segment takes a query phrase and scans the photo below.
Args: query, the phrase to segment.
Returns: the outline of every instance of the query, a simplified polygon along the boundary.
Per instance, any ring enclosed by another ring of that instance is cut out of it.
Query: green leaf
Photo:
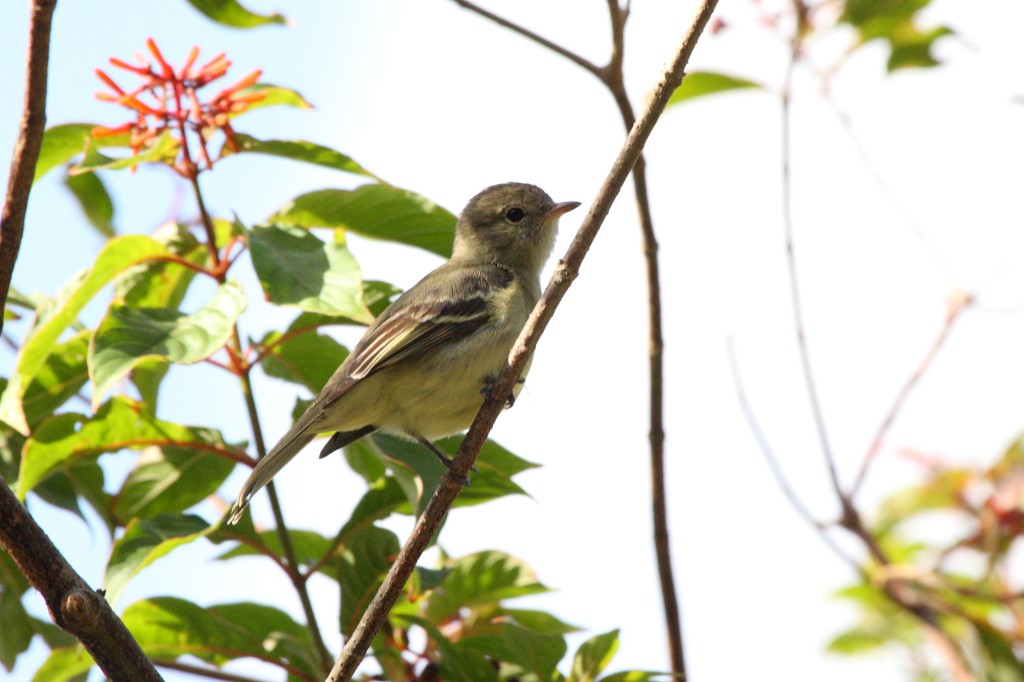
[[[567,682],[593,682],[604,668],[609,664],[618,648],[619,642],[617,629],[604,634],[595,636],[582,644],[576,653]]]
[[[112,304],[96,331],[90,345],[89,361],[90,373],[94,387],[92,403],[95,410],[105,394],[141,360],[154,357],[164,358],[174,364],[193,364],[209,357],[222,348],[231,337],[236,320],[245,307],[245,299],[240,286],[233,281],[222,285],[207,304],[191,315],[164,308],[134,308],[120,304]]]
[[[72,646],[53,650],[32,678],[32,682],[70,682],[77,679],[93,667],[94,662],[90,654],[82,646]]]
[[[3,625],[0,629],[0,663],[9,673],[13,669],[18,656],[27,650],[35,633],[31,618],[25,610],[20,597],[28,589],[28,584],[8,555],[0,552],[0,621]]]
[[[78,393],[88,378],[87,354],[90,331],[83,331],[57,345],[33,378],[26,391],[22,402],[26,420],[31,428],[49,416],[69,399]]]
[[[746,79],[713,72],[698,72],[687,73],[681,84],[670,97],[667,106],[673,105],[704,96],[725,92],[746,89],[766,89],[762,84]]]
[[[145,408],[152,414],[156,414],[160,386],[170,367],[169,362],[163,358],[150,358],[140,360],[133,368],[131,374],[131,381],[136,386]]]
[[[630,670],[628,671],[621,671],[602,677],[599,682],[655,682],[661,680],[671,682],[672,677],[669,673],[665,673],[650,671]]]
[[[147,655],[156,660],[173,660],[179,656],[190,655],[217,666],[245,657],[253,657],[285,668],[290,666],[316,680],[323,674],[312,659],[313,649],[307,630],[282,611],[271,607],[250,603],[227,604],[202,607],[184,600],[170,597],[158,597],[133,604],[126,609],[122,619]]]
[[[342,553],[338,579],[341,589],[340,630],[346,637],[352,633],[360,617],[374,596],[390,566],[401,547],[399,540],[393,532],[371,525],[351,534]]]
[[[240,91],[240,94],[261,94],[263,98],[249,104],[247,111],[263,107],[284,105],[304,109],[313,109],[312,105],[299,93],[294,90],[266,83],[256,83]]]
[[[45,131],[35,172],[34,183],[51,170],[66,163],[85,150],[87,145],[97,148],[112,146],[126,146],[130,140],[128,134],[93,139],[90,134],[97,124],[87,123],[55,125]]]
[[[88,222],[105,238],[113,238],[116,233],[113,225],[114,207],[111,198],[99,176],[95,174],[72,175],[68,174],[64,178],[64,184],[70,190],[82,209]]]
[[[233,469],[235,464],[232,460],[203,450],[169,446],[147,448],[138,459],[114,500],[113,514],[123,522],[133,518],[149,519],[161,515],[179,513],[197,504],[216,491]]]
[[[859,627],[854,627],[836,636],[828,643],[826,650],[832,653],[847,655],[855,655],[873,651],[892,642],[880,632]]]
[[[286,23],[285,17],[277,13],[266,15],[256,14],[247,9],[235,0],[187,0],[191,5],[213,21],[232,28],[252,28],[270,24],[282,24]]]
[[[511,619],[529,629],[539,633],[546,634],[563,635],[580,631],[579,627],[571,625],[544,611],[501,608],[497,615]]]
[[[455,233],[456,217],[445,209],[412,192],[384,184],[367,184],[352,190],[326,189],[303,194],[291,201],[269,219],[274,222],[310,227],[343,228],[367,237],[391,241],[422,248],[446,258],[450,257]]]
[[[359,475],[369,484],[373,484],[387,474],[387,467],[382,461],[376,450],[369,442],[369,438],[363,438],[346,446],[343,452],[349,467]]]
[[[196,274],[195,270],[179,263],[167,260],[152,260],[130,268],[115,280],[115,298],[124,299],[124,304],[139,308],[178,308]],[[152,233],[153,239],[165,246],[169,253],[198,266],[206,265],[207,252],[203,245],[191,234],[186,226],[178,223],[167,223]]]
[[[236,133],[232,139],[234,148],[226,142],[220,153],[222,158],[236,153],[259,153],[325,167],[336,170],[371,178],[377,177],[348,156],[328,147],[302,140],[260,140],[242,133]]]
[[[932,53],[935,41],[954,32],[945,26],[923,29],[918,25],[919,13],[930,4],[930,0],[888,0],[882,3],[875,0],[848,0],[844,6],[840,21],[849,24],[857,30],[861,44],[878,39],[888,42],[891,52],[887,67],[889,72],[908,67],[931,67],[939,63]]]
[[[87,501],[103,521],[108,530],[112,535],[115,525],[109,509],[112,497],[104,489],[104,474],[97,462],[90,460],[81,460],[68,465],[65,470],[55,472],[34,488],[34,492],[47,503],[75,514],[85,522],[89,523],[80,506],[81,501]]]
[[[303,312],[284,332],[270,332],[258,343],[261,347],[271,349],[262,356],[261,363],[266,375],[304,385],[314,393],[319,392],[348,355],[348,350],[330,336],[316,333],[319,323],[330,318]]]
[[[133,519],[126,527],[123,536],[114,543],[106,569],[104,583],[107,602],[116,603],[128,581],[148,565],[179,547],[207,534],[212,528],[202,519],[193,515],[165,515],[150,519]]]
[[[226,560],[238,557],[257,555],[272,556],[284,562],[285,557],[280,541],[280,534],[275,530],[259,531],[244,529],[239,532],[232,530],[237,526],[227,526],[217,529],[217,533],[209,537],[216,545],[228,540],[239,541],[239,545],[217,557],[218,560]],[[291,538],[296,559],[300,567],[304,569],[316,564],[326,554],[332,543],[331,539],[313,531],[290,529],[289,533]],[[337,568],[337,563],[325,562],[325,564]]]
[[[249,239],[253,265],[269,300],[275,304],[296,306],[305,311],[346,317],[368,324],[374,319],[362,299],[362,279],[358,265],[347,248],[342,245],[324,242],[304,229],[290,226],[269,225],[252,228]]]
[[[150,163],[159,163],[163,164],[172,163],[178,155],[180,144],[169,132],[165,131],[154,141],[147,144],[145,150],[140,153],[125,157],[109,157],[96,150],[100,145],[90,144],[86,147],[84,158],[77,164],[68,170],[70,175],[94,172],[98,170],[119,170],[129,168],[134,168],[141,164]]]
[[[392,619],[407,626],[417,626],[423,629],[440,654],[438,677],[446,682],[497,682],[498,676],[494,666],[484,655],[462,642],[452,643],[438,627],[426,620],[411,614],[402,613],[396,614],[392,613]]]
[[[982,668],[985,673],[984,679],[988,682],[1024,682],[1024,664],[1015,654],[1013,644],[1007,637],[994,628],[984,623],[974,623],[985,658],[983,659]]]
[[[556,674],[558,664],[568,648],[562,635],[546,634],[540,633],[510,622],[497,622],[474,628],[472,633],[460,640],[459,645],[473,650],[492,659],[517,666],[520,670],[519,677],[524,672],[530,673],[540,680],[549,680]]]
[[[167,252],[163,246],[151,238],[138,235],[130,235],[109,240],[100,252],[92,268],[69,283],[45,314],[40,314],[35,326],[22,344],[14,370],[0,400],[0,419],[27,436],[29,429],[23,409],[23,399],[28,385],[44,365],[48,357],[55,349],[58,338],[65,329],[75,321],[79,312],[116,275],[131,266]]]
[[[442,585],[431,593],[425,614],[432,623],[440,623],[457,613],[460,608],[494,605],[502,600],[521,596],[546,592],[548,588],[538,582],[532,569],[522,560],[498,551],[484,551],[456,559],[451,566],[451,571]]]
[[[21,499],[51,472],[76,460],[122,449],[140,449],[150,445],[193,447],[236,460],[245,454],[225,445],[219,434],[211,430],[185,426],[156,419],[134,402],[122,397],[116,397],[108,401],[91,419],[76,413],[64,413],[55,415],[41,423],[25,445],[18,484],[18,494]]]

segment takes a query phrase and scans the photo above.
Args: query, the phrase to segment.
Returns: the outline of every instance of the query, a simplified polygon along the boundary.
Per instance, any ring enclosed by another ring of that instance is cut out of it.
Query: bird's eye
[[[517,223],[521,221],[525,215],[523,209],[516,207],[506,210],[505,216],[505,220],[511,223]]]

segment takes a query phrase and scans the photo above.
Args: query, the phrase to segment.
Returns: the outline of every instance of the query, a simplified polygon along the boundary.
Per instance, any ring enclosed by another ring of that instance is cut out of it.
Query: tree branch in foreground
[[[25,92],[22,117],[9,171],[9,177],[0,224],[0,310],[5,308],[15,263],[20,249],[29,195],[34,178],[46,120],[45,115],[50,33],[56,0],[35,0],[32,5],[30,20]],[[4,323],[0,316],[0,332]]]
[[[413,570],[419,557],[428,545],[462,486],[461,482],[467,474],[504,404],[504,396],[508,395],[559,303],[574,279],[578,276],[579,268],[614,200],[619,192],[670,97],[682,80],[686,64],[718,1],[704,0],[669,66],[647,100],[647,104],[626,139],[578,232],[512,349],[507,364],[492,387],[491,394],[503,398],[486,400],[449,470],[445,475],[352,635],[327,680],[337,682],[351,679]]]

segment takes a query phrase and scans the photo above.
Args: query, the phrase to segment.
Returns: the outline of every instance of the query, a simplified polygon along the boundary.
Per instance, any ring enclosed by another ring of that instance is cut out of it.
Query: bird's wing
[[[486,265],[437,270],[415,286],[417,303],[407,306],[402,299],[412,294],[411,290],[398,299],[381,316],[357,345],[339,373],[326,386],[320,397],[324,405],[333,402],[357,382],[384,368],[411,357],[426,353],[449,341],[468,335],[492,321],[495,310],[491,303],[495,291],[511,286],[514,280],[513,272],[497,266]]]

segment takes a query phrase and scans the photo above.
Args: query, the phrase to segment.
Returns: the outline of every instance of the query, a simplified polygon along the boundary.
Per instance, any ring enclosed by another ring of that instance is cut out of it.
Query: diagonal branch
[[[467,474],[504,404],[504,397],[510,392],[559,303],[578,274],[580,266],[613,202],[626,180],[671,95],[682,81],[685,66],[718,1],[703,0],[691,25],[685,33],[674,57],[650,96],[642,113],[633,127],[581,226],[513,347],[506,365],[491,388],[491,395],[503,398],[486,400],[452,463],[388,573],[376,595],[359,622],[327,680],[336,682],[350,679],[397,599],[423,551],[436,532],[462,486],[461,482]]]

